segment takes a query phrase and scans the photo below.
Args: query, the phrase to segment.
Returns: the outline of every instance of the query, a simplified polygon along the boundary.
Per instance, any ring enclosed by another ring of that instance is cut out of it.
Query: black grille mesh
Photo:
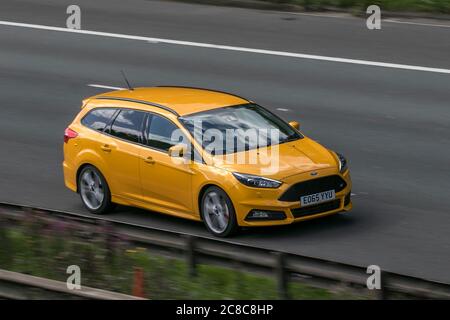
[[[287,201],[291,202],[296,201],[300,201],[301,196],[313,194],[334,189],[336,193],[342,190],[346,187],[346,183],[340,176],[336,175],[331,175],[333,176],[328,176],[310,180],[298,183],[292,186],[283,193],[279,199],[281,201]]]
[[[294,217],[294,218],[298,218],[312,215],[326,212],[338,209],[340,206],[340,199],[339,199],[328,202],[319,204],[301,208],[293,209],[291,211]]]

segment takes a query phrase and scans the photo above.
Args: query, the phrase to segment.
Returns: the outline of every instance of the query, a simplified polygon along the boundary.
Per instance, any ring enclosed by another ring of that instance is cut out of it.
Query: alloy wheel
[[[101,207],[105,198],[105,193],[103,184],[101,179],[97,172],[90,168],[85,170],[84,170],[80,179],[80,193],[83,201],[88,208],[92,210],[96,210]]]

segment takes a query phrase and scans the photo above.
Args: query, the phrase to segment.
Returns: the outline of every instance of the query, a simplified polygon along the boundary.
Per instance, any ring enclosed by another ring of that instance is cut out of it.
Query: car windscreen
[[[214,155],[234,153],[278,144],[303,138],[301,134],[294,129],[287,123],[274,114],[262,107],[252,103],[209,110],[178,118],[181,122],[192,135],[197,142],[201,144],[204,149]]]

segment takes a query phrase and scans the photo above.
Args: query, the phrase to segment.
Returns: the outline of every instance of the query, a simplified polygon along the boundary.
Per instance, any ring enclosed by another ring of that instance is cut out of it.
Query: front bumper
[[[296,183],[312,180],[309,172],[298,175],[285,179],[283,185],[277,189],[258,189],[235,185],[240,191],[235,193],[239,195],[237,199],[232,196],[239,226],[261,226],[284,225],[322,217],[334,214],[343,211],[348,211],[352,209],[351,192],[352,184],[349,171],[348,169],[344,174],[338,174],[345,182],[345,188],[336,193],[335,199],[331,201],[305,207],[301,207],[300,202],[300,193],[297,201],[279,201],[280,196],[285,193],[287,189]],[[266,219],[246,219],[248,215],[253,210],[270,211],[281,212],[285,214],[285,219],[264,220]],[[324,177],[332,175],[337,175],[335,171],[321,170],[319,177]]]

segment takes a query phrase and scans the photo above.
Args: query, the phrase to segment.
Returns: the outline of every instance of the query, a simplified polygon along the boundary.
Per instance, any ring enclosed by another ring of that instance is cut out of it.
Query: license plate
[[[302,207],[325,202],[336,199],[335,198],[335,190],[330,190],[326,191],[314,194],[307,195],[300,198],[301,205]]]

